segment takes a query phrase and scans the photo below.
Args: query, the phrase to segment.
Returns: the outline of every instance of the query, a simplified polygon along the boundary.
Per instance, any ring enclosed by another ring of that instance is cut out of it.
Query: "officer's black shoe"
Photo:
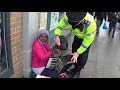
[[[74,78],[79,78],[80,76],[80,71],[77,71],[73,77]]]
[[[71,69],[73,70],[67,71],[67,74],[70,79],[71,78],[79,78],[80,74],[80,70],[78,70],[75,68]]]
[[[68,71],[67,72],[68,77],[71,78],[76,74],[76,69],[74,67],[72,70]]]
[[[114,38],[113,34],[112,37],[113,38]]]

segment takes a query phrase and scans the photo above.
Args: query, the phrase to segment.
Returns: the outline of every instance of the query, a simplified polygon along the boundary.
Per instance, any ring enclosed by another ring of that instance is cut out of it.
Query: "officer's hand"
[[[75,52],[69,55],[73,55],[74,56],[70,59],[75,63],[77,63],[77,59],[79,55],[78,52]]]
[[[55,44],[56,45],[60,46],[60,40],[59,36],[55,36],[54,40]]]
[[[52,52],[55,48],[55,47],[54,44],[51,48]]]

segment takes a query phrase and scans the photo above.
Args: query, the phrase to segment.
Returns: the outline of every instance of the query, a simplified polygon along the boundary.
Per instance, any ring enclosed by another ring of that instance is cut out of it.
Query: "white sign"
[[[50,31],[55,29],[57,27],[59,15],[59,12],[51,12],[51,18],[50,27]]]

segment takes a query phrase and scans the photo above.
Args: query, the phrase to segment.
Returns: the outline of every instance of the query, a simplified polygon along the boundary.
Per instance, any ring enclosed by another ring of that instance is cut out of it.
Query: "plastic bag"
[[[107,23],[105,21],[102,28],[104,29],[108,29]]]

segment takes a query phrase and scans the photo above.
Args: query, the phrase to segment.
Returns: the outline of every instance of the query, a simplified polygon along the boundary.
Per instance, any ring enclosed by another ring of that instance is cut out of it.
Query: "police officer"
[[[89,50],[91,45],[94,40],[96,32],[96,23],[92,15],[87,12],[66,12],[66,15],[62,18],[58,24],[58,25],[54,32],[55,37],[54,41],[55,39],[55,44],[60,45],[60,40],[59,36],[61,35],[61,30],[62,30],[68,25],[74,34],[75,36],[74,35],[74,40],[72,46],[72,59],[70,59],[74,62],[75,68],[68,72],[69,75],[74,78],[78,78],[80,76],[80,72],[82,68],[83,70],[85,63],[86,65],[86,62],[88,58]]]

